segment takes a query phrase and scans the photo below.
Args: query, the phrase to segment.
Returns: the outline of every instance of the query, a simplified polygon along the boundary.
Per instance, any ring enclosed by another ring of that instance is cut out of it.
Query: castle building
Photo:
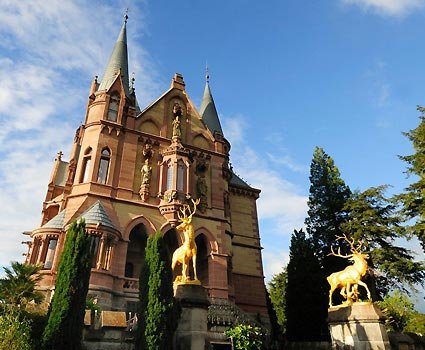
[[[171,255],[182,242],[182,238],[175,228],[179,221],[178,214],[182,204],[190,202],[189,198],[200,199],[193,221],[198,249],[197,267],[198,275],[211,300],[233,305],[243,312],[268,318],[256,203],[261,191],[251,187],[235,174],[229,164],[230,143],[225,138],[207,78],[202,102],[199,112],[187,94],[182,74],[174,74],[169,89],[143,110],[139,109],[133,82],[129,80],[126,30],[127,18],[123,24],[102,79],[94,79],[90,89],[84,123],[77,129],[68,162],[62,159],[63,154],[59,152],[54,164],[42,210],[41,226],[30,233],[27,263],[43,264],[43,279],[39,287],[49,298],[54,290],[57,269],[68,227],[72,221],[84,218],[87,231],[92,237],[93,258],[89,290],[89,295],[96,296],[104,310],[134,310],[138,298],[139,278],[147,237],[158,231],[163,235]]]

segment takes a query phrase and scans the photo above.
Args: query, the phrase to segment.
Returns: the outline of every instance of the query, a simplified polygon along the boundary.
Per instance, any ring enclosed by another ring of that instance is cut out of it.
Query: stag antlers
[[[352,254],[344,255],[341,254],[341,249],[342,248],[338,247],[338,251],[339,252],[335,253],[332,246],[331,247],[331,253],[327,254],[329,256],[335,256],[345,258],[349,258],[353,256],[353,254],[361,254],[361,250],[363,246],[363,241],[359,240],[358,243],[359,243],[356,248],[355,243],[355,239],[353,238],[350,240],[346,235],[346,234],[341,235],[343,236],[336,236],[336,241],[343,240],[347,242],[350,246],[350,250]]]
[[[180,221],[188,223],[190,223],[192,219],[193,214],[196,212],[197,205],[200,203],[200,199],[194,200],[192,197],[191,200],[194,207],[192,211],[189,204],[183,204],[183,206],[177,214],[178,217]],[[186,210],[188,210],[189,214],[190,215],[187,215]],[[181,213],[183,216],[180,215],[180,213],[181,211]]]

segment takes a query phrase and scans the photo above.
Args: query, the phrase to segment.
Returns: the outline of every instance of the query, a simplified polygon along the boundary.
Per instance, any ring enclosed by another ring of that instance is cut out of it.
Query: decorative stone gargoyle
[[[181,222],[176,228],[179,231],[183,232],[184,236],[184,241],[182,245],[174,251],[172,258],[172,269],[175,270],[178,263],[182,265],[182,276],[177,276],[174,282],[176,284],[201,284],[197,276],[196,264],[197,248],[195,238],[194,228],[192,222],[192,218],[200,201],[199,199],[195,200],[191,199],[194,207],[192,211],[189,204],[184,204],[180,211],[183,216],[178,213],[178,217]],[[194,279],[191,279],[189,273],[189,266],[191,260],[192,262],[194,274]]]
[[[333,273],[327,277],[327,280],[330,285],[329,300],[329,307],[332,307],[332,295],[336,288],[341,288],[340,294],[345,300],[344,305],[351,305],[359,300],[358,285],[363,286],[366,290],[369,301],[372,298],[370,292],[366,284],[360,279],[365,276],[368,269],[367,259],[370,257],[366,254],[361,252],[362,246],[362,242],[359,242],[356,247],[354,239],[349,240],[346,235],[342,236],[337,236],[337,240],[345,240],[350,246],[351,254],[346,255],[342,255],[339,248],[337,253],[335,253],[332,246],[330,255],[345,258],[353,262],[353,264],[346,267],[344,270]]]

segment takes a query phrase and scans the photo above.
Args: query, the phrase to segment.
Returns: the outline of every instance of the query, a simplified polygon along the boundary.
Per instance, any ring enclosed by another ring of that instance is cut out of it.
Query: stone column
[[[208,327],[207,320],[209,301],[207,297],[205,288],[200,285],[190,284],[182,284],[176,286],[175,292],[175,296],[180,302],[182,309],[182,311],[176,332],[175,331],[174,348],[176,350],[199,350],[204,349],[208,341],[207,337],[208,333]]]
[[[363,302],[361,303],[355,303],[350,306],[338,306],[329,308],[328,313],[328,320],[332,341],[332,350],[391,350],[389,339],[383,323],[385,318],[378,306],[372,303]]]

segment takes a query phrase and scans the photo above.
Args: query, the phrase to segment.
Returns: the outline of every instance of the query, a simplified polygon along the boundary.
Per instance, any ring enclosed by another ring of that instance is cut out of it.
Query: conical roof
[[[81,215],[78,219],[84,218],[86,224],[91,224],[95,225],[100,224],[100,225],[114,229],[116,229],[107,213],[106,212],[100,201],[99,200],[96,202]]]
[[[221,126],[218,115],[213,98],[211,92],[208,79],[208,75],[204,91],[204,93],[200,109],[200,114],[203,120],[208,128],[213,134],[216,132],[221,133],[219,134],[224,135]]]
[[[64,226],[64,222],[66,210],[64,210],[58,214],[50,220],[45,224],[41,227],[43,228],[58,229],[62,229]]]
[[[101,82],[98,90],[105,90],[109,89],[115,80],[119,72],[121,72],[123,82],[126,95],[129,95],[129,84],[128,63],[127,40],[126,30],[127,16],[125,16],[125,20],[123,24],[120,32],[114,47]]]

